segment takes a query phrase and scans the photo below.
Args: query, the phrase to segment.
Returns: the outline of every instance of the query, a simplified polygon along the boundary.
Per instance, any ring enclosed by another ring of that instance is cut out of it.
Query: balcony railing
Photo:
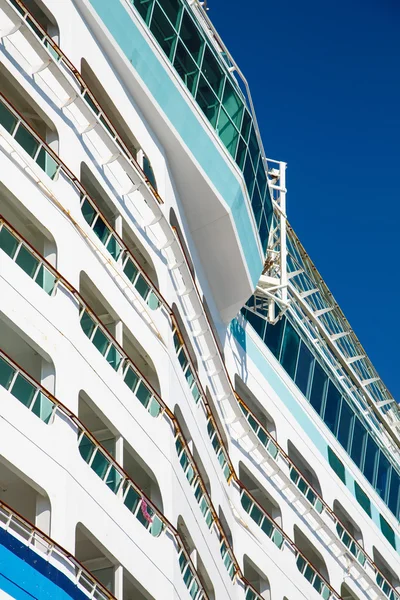
[[[49,564],[61,570],[77,587],[85,596],[91,599],[102,600],[115,600],[114,596],[72,555],[26,519],[20,515],[4,502],[0,502],[0,527],[30,549]]]

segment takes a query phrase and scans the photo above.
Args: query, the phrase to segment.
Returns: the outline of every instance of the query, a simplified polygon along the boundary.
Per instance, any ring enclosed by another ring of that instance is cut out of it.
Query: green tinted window
[[[330,447],[328,447],[328,457],[329,463],[332,468],[341,480],[346,484],[345,468],[343,464]]]
[[[14,137],[15,139],[32,158],[34,156],[39,146],[39,142],[35,138],[26,128],[26,127],[20,124],[16,133]]]
[[[7,253],[12,259],[14,256],[17,248],[20,242],[9,232],[7,228],[3,226],[0,232],[0,249]]]
[[[357,482],[354,482],[355,490],[355,495],[357,500],[362,507],[369,516],[371,517],[371,503],[369,498],[367,495],[362,489]]]
[[[204,44],[202,37],[187,12],[185,10],[182,20],[179,34],[181,39],[184,43],[190,54],[198,64],[202,55],[202,51]]]
[[[380,524],[382,533],[393,547],[395,549],[396,549],[395,536],[394,530],[392,528],[382,515],[380,515]]]
[[[202,72],[207,80],[211,87],[218,97],[221,97],[222,89],[224,81],[224,75],[222,70],[213,54],[208,47],[205,50],[202,65]]]
[[[161,47],[170,60],[172,59],[175,44],[177,37],[175,31],[159,6],[155,4],[152,16],[150,28]]]
[[[14,130],[15,126],[17,122],[17,118],[10,112],[2,102],[0,102],[0,123],[11,135]]]

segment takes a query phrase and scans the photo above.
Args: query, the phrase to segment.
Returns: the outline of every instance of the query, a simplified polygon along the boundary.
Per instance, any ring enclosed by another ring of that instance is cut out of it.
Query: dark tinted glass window
[[[327,375],[318,362],[315,362],[315,366],[313,375],[312,384],[310,395],[310,403],[319,414],[321,414],[322,403],[323,401],[328,379]]]
[[[298,352],[300,340],[299,336],[292,326],[289,321],[286,321],[286,325],[285,329],[281,355],[280,362],[291,378],[293,378],[295,373]]]
[[[367,495],[358,484],[357,482],[354,483],[355,487],[355,492],[356,498],[359,503],[369,516],[371,516],[371,503],[369,498]]]
[[[381,530],[383,534],[392,546],[396,549],[395,539],[395,535],[393,530],[392,528],[382,515],[380,515],[380,520]]]
[[[378,455],[378,448],[376,444],[369,434],[368,435],[365,460],[364,467],[364,474],[368,480],[373,486],[374,480],[376,460]]]
[[[354,413],[345,400],[343,400],[342,403],[340,415],[339,420],[338,435],[337,436],[339,441],[346,450],[348,449],[353,419],[354,419]]]
[[[357,466],[361,468],[361,463],[367,434],[364,426],[356,416],[354,424],[354,428],[350,453],[351,457]]]
[[[399,517],[399,511],[400,481],[400,477],[398,473],[393,469],[392,469],[390,485],[388,503],[390,510],[394,513],[396,517]]]
[[[268,324],[266,334],[265,340],[266,344],[276,358],[279,358],[283,330],[285,323],[285,319],[281,319],[274,325]]]
[[[314,361],[314,358],[311,353],[307,346],[301,341],[298,362],[295,381],[297,385],[304,395],[307,396],[308,388],[310,377],[310,371]]]
[[[345,467],[341,461],[329,446],[328,448],[328,457],[329,463],[332,468],[341,480],[345,483],[346,483],[345,471]]]
[[[338,416],[341,403],[341,395],[335,385],[330,381],[329,384],[325,408],[324,415],[324,420],[329,429],[336,435],[336,431],[338,422]]]
[[[388,460],[381,451],[380,453],[378,465],[376,485],[376,489],[379,495],[384,499],[386,495],[386,489],[391,466]]]

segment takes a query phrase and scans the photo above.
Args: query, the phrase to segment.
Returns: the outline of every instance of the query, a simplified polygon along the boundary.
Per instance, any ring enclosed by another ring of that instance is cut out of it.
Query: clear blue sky
[[[209,15],[249,82],[267,156],[288,162],[288,190],[287,203],[289,220],[343,310],[381,377],[395,398],[400,402],[400,326],[399,293],[400,148],[400,2],[396,0],[277,1],[257,0],[208,0]]]

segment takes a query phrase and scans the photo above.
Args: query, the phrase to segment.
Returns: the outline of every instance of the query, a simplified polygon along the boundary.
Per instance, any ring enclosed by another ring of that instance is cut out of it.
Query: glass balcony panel
[[[188,383],[189,387],[191,387],[195,380],[194,377],[194,375],[190,367],[186,370],[185,377]]]
[[[36,272],[39,264],[39,260],[31,254],[31,252],[22,244],[18,253],[15,261],[28,275],[32,278]]]
[[[93,337],[92,342],[94,345],[99,351],[103,356],[105,355],[107,350],[110,343],[107,337],[99,327],[97,327],[96,331]]]
[[[122,481],[123,481],[123,477],[122,476],[113,465],[111,468],[107,476],[106,482],[105,482],[108,487],[116,494],[118,491]]]
[[[255,505],[253,505],[253,506],[250,513],[251,518],[259,525],[260,525],[263,515],[262,511]]]
[[[236,127],[240,130],[241,126],[244,107],[243,103],[234,89],[232,85],[228,79],[226,79],[224,91],[223,96],[223,100],[222,104],[227,114],[230,118]]]
[[[161,407],[157,400],[153,397],[150,402],[148,409],[149,412],[152,417],[158,417],[161,411]]]
[[[135,286],[137,290],[145,301],[150,291],[150,287],[146,280],[145,279],[140,273],[135,284]]]
[[[200,392],[200,391],[196,383],[195,383],[192,389],[192,395],[194,399],[196,404],[199,400],[201,395]]]
[[[150,506],[144,501],[145,505],[145,507],[142,503],[141,499],[141,504],[139,509],[137,513],[136,512],[136,517],[141,524],[147,529],[151,526],[152,520],[154,513],[154,512]],[[144,515],[146,514],[147,516]]]
[[[150,29],[160,45],[164,52],[170,60],[172,60],[177,36],[173,28],[162,10],[157,3],[155,3],[151,19]]]
[[[114,345],[110,345],[110,347],[108,351],[106,359],[107,361],[112,367],[115,371],[117,371],[120,365],[123,358],[123,357],[119,351],[118,351]]]
[[[47,175],[52,179],[54,179],[58,171],[59,167],[58,163],[54,159],[44,147],[42,146],[36,158],[36,162]]]
[[[189,588],[193,580],[194,579],[193,574],[190,568],[187,568],[183,576],[183,579],[185,584],[187,588]]]
[[[15,139],[29,155],[29,156],[34,157],[39,146],[39,143],[29,130],[21,123],[18,128],[14,137]]]
[[[217,60],[211,50],[206,46],[202,63],[202,72],[207,81],[213,90],[220,99],[221,95],[225,77],[223,71],[219,65]]]
[[[250,131],[251,125],[252,122],[251,117],[247,109],[245,108],[244,110],[241,129],[241,134],[245,142],[246,142],[247,144]]]
[[[312,568],[309,564],[307,564],[303,574],[306,579],[311,583],[313,581],[315,574],[314,570]]]
[[[264,517],[264,519],[261,525],[261,528],[268,537],[271,537],[273,533],[274,529],[274,527],[271,522],[267,517]]]
[[[252,501],[249,497],[245,492],[242,492],[241,499],[241,503],[246,512],[249,513],[252,505]]]
[[[106,247],[108,251],[114,259],[115,260],[117,261],[122,251],[122,247],[114,236],[112,235],[109,240]]]
[[[188,562],[185,555],[184,554],[182,550],[179,556],[179,564],[181,573],[183,573],[184,570],[188,563]]]
[[[91,204],[86,198],[82,205],[81,210],[83,216],[88,224],[91,226],[97,213]]]
[[[219,114],[218,125],[218,132],[221,139],[225,146],[233,157],[237,156],[236,155],[236,150],[238,142],[239,135],[237,130],[223,108],[222,107]]]
[[[32,401],[37,388],[22,375],[18,374],[14,383],[11,390],[11,394],[16,398],[23,404],[28,407],[29,407]]]
[[[254,188],[255,177],[253,169],[251,162],[250,154],[248,151],[246,159],[243,173],[246,184],[247,189],[250,197],[252,196],[253,186]]]
[[[55,276],[42,264],[41,265],[35,279],[35,281],[47,294],[51,296],[54,290],[56,282]]]
[[[54,407],[54,403],[45,395],[40,391],[36,398],[33,406],[31,410],[37,416],[44,422],[47,424],[50,422],[53,413]]]
[[[85,461],[85,462],[89,463],[94,451],[96,447],[93,441],[84,434],[81,439],[80,443],[79,444],[79,451],[82,457]]]
[[[275,459],[277,456],[279,451],[277,446],[271,441],[270,440],[268,447],[268,451],[271,456]]]
[[[203,76],[201,75],[199,79],[198,88],[197,90],[196,99],[201,109],[213,127],[215,128],[217,122],[219,107],[219,102],[213,91]]]
[[[195,477],[195,473],[193,467],[190,465],[186,473],[186,476],[190,484],[192,483]]]
[[[188,363],[188,360],[184,351],[183,346],[178,355],[178,360],[183,371],[187,367]]]
[[[143,406],[147,407],[152,394],[151,392],[143,382],[140,382],[140,383],[136,392],[136,395],[139,400],[143,405]]]
[[[128,279],[133,283],[138,273],[138,269],[130,258],[128,258],[125,265],[123,270]]]
[[[190,588],[189,593],[192,599],[194,600],[196,597],[199,591],[199,586],[196,580],[194,580]]]
[[[198,65],[199,61],[202,55],[202,50],[204,45],[204,41],[196,26],[186,10],[185,10],[182,17],[179,35],[180,38],[184,43],[191,56]]]
[[[19,240],[3,225],[0,231],[0,248],[11,258],[13,258],[19,244]]]
[[[139,379],[137,375],[134,370],[130,367],[127,370],[126,375],[125,373],[124,381],[129,388],[134,392],[138,383]]]
[[[187,456],[186,451],[183,451],[183,452],[180,457],[180,463],[183,469],[184,471],[189,463],[188,457]]]
[[[317,574],[316,576],[313,585],[313,586],[319,594],[322,590],[324,585],[321,579]]]
[[[178,41],[176,51],[175,53],[174,66],[179,75],[193,96],[195,94],[199,71],[197,65],[184,46],[181,41]]]
[[[275,529],[273,534],[272,539],[275,544],[279,549],[282,547],[284,539],[282,534],[279,530]]]
[[[105,244],[110,234],[110,232],[105,222],[99,214],[98,217],[93,227],[94,232],[103,244]]]
[[[8,133],[12,134],[14,130],[17,123],[17,119],[5,105],[0,101],[0,124],[5,128]]]
[[[109,465],[109,461],[107,457],[97,448],[94,458],[92,462],[91,467],[96,474],[102,479],[103,479],[105,475]]]
[[[90,338],[96,326],[96,324],[87,311],[85,311],[82,316],[80,322],[82,329],[87,337]]]
[[[133,513],[136,511],[138,504],[141,499],[141,498],[137,491],[129,484],[126,484],[130,487],[126,495],[124,502],[125,506]]]
[[[8,364],[4,359],[0,357],[0,385],[6,389],[7,391],[9,387],[13,377],[15,373],[15,369]]]
[[[151,291],[147,299],[147,303],[148,305],[151,310],[155,310],[159,308],[160,304],[160,302],[158,298],[154,292],[152,291]]]
[[[152,523],[150,529],[150,531],[153,537],[159,537],[159,536],[162,532],[164,528],[164,524],[161,520],[157,515],[154,515]]]

